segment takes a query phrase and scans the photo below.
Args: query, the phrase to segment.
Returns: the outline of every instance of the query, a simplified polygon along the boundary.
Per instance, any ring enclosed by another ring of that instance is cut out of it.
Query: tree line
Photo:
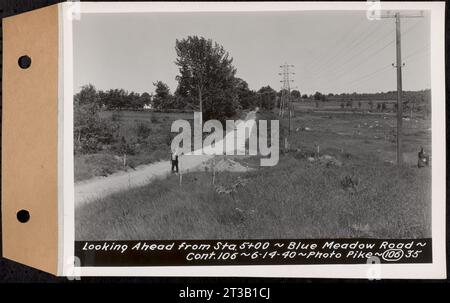
[[[105,91],[97,91],[93,85],[89,84],[81,88],[80,92],[75,95],[75,104],[81,105],[89,103],[96,103],[96,107],[108,110],[141,109],[145,106],[150,106],[156,110],[167,110],[172,109],[202,111],[205,118],[223,120],[236,114],[239,109],[247,109],[257,107],[270,110],[277,106],[277,97],[279,93],[269,86],[262,87],[257,91],[251,90],[246,81],[236,76],[236,69],[233,65],[233,60],[230,55],[221,45],[203,37],[193,36],[174,41],[177,55],[175,63],[179,69],[179,73],[175,78],[178,83],[176,90],[172,93],[167,84],[161,81],[153,82],[154,94],[129,92],[122,89],[113,89]]]
[[[308,97],[310,99],[326,101],[345,101],[343,102],[352,101],[392,101],[397,99],[397,91],[387,91],[389,92],[366,93],[346,93],[336,94],[330,93],[326,95],[319,92],[316,92],[315,94]],[[418,104],[427,104],[431,102],[431,89],[424,89],[426,90],[410,91],[402,91],[402,97],[403,101]]]

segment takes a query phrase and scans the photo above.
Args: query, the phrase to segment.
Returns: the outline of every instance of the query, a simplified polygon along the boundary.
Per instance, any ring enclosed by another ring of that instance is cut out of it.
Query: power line
[[[358,61],[358,65],[357,63],[352,69],[342,72],[334,77],[339,77],[349,72],[354,70],[359,67],[360,67],[360,65],[359,63],[361,63],[367,60],[375,58],[374,57],[374,56],[381,52],[389,46],[393,44],[395,41],[393,40],[386,44],[382,47],[369,55],[368,58],[363,58],[363,60]]]
[[[404,58],[404,60],[415,56],[422,53],[429,51],[430,51],[430,46],[429,43],[426,47],[419,49],[410,54]]]
[[[403,34],[407,34],[409,32],[415,27],[417,26],[417,25],[420,21],[418,22],[404,31]],[[375,55],[383,50],[388,46],[394,42],[396,40],[393,40],[387,45],[374,54]],[[404,58],[405,59],[409,58],[409,57],[414,54],[411,54]],[[338,75],[336,76],[338,77],[344,74],[345,73],[342,73]],[[359,67],[359,64],[358,64],[354,67]],[[388,65],[388,67],[392,66],[393,65]],[[355,56],[351,58],[358,57],[356,56]],[[356,69],[354,68],[349,71]],[[360,60],[358,63],[361,62]],[[347,71],[348,73],[348,70]]]
[[[384,71],[392,68],[392,63],[388,65],[384,66],[370,73],[364,75],[358,78],[352,80],[348,82],[344,83],[344,85],[349,85],[361,82],[361,81],[364,82],[368,80],[373,78],[379,74]],[[429,50],[428,46],[427,48],[422,48],[411,53],[404,58],[404,60],[410,58],[414,57]]]
[[[362,36],[363,33],[370,28],[370,24],[364,28],[362,32],[357,34],[357,36],[352,38],[353,39],[349,41],[345,41],[345,39],[340,40],[339,42],[340,42],[337,46],[332,49],[337,50],[335,54],[331,53],[331,56],[322,60],[319,60],[321,61],[315,64],[320,68],[316,69],[316,73],[317,73],[324,68],[326,68],[330,62],[331,62],[336,58],[342,54],[345,50],[351,46],[356,43],[356,44],[361,41],[360,39],[364,40],[364,36]],[[347,35],[346,38],[351,36]]]
[[[361,40],[356,39],[358,40],[356,40],[352,43],[346,45],[344,49],[341,49],[341,51],[337,53],[324,63],[324,65],[316,71],[316,74],[320,74],[321,72],[325,71],[331,66],[332,67],[337,61],[338,63],[340,59],[345,58],[348,54],[352,54],[350,52],[343,54],[343,56],[336,61],[331,63],[330,65],[328,63],[333,60],[337,58],[341,55],[342,51],[346,49],[356,49],[356,47],[360,45],[364,42],[375,33],[380,31],[378,27],[367,35],[363,35]],[[374,42],[377,42],[381,39],[378,39]],[[384,36],[381,40],[385,38]]]
[[[334,69],[330,71],[330,73],[334,73],[339,72],[339,70],[343,67],[344,67],[349,63],[354,60],[372,47],[376,44],[381,40],[383,40],[387,37],[383,37],[382,39],[379,39],[370,44],[366,47],[364,48],[354,55],[352,55],[349,59],[345,61],[335,68]],[[392,29],[389,33],[389,34],[394,31]],[[393,40],[390,42],[392,43],[395,41]]]
[[[392,68],[392,65],[390,64],[383,67],[372,72],[361,77],[346,83],[344,84],[353,84],[365,79],[368,80],[365,78],[373,78],[370,76],[375,75],[385,70]]]
[[[335,43],[340,43],[344,45],[345,46],[346,44],[342,42],[350,36],[350,34],[362,24],[367,20],[363,19],[354,24],[349,31],[346,31],[335,40]],[[323,61],[321,60],[323,59],[319,53],[316,57],[311,60],[309,64],[308,64],[303,68],[308,69],[311,67]]]
[[[348,60],[345,61],[344,64],[340,64],[337,68],[332,69],[331,71],[327,72],[327,74],[339,72],[339,69],[343,67],[345,68],[347,63],[348,63],[352,61],[359,56],[366,50],[370,48],[371,47],[366,47]],[[386,47],[395,42],[395,39],[392,39],[389,43],[380,49],[381,50],[370,54],[369,56],[362,60],[358,61],[358,64],[367,60],[374,59],[372,58],[367,58],[379,53],[380,51],[385,49]],[[420,21],[416,22],[416,23],[405,30],[402,33],[405,37],[408,33],[419,25]],[[337,76],[338,77],[350,71],[355,69],[354,67],[353,69],[344,71],[344,70],[339,73]],[[309,81],[317,79],[317,77],[322,76],[321,74],[317,74],[317,76],[313,76]],[[389,34],[394,31],[392,29],[389,33]],[[376,43],[371,43],[370,46],[371,46]],[[322,73],[327,70],[325,69],[326,70],[322,70]],[[377,42],[381,39],[379,39],[375,41]],[[356,65],[357,68],[360,65]]]
[[[389,46],[394,43],[394,40],[393,40],[383,46],[382,48],[378,49],[374,52],[372,52],[368,57],[370,58],[362,58],[364,59],[357,62],[359,63],[363,62],[366,60],[375,58],[373,56],[379,53],[385,49]],[[334,76],[334,78],[338,78],[343,75],[352,71],[360,67],[360,64],[356,64],[353,68],[349,69],[346,70],[337,75]]]

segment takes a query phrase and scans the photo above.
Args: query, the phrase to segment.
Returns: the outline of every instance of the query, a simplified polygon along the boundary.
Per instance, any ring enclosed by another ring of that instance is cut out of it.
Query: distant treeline
[[[146,92],[140,94],[132,91],[130,92],[123,89],[98,90],[91,84],[83,86],[80,91],[74,97],[75,103],[80,105],[87,104],[96,104],[99,109],[110,110],[135,110],[152,109],[153,111],[178,112],[182,112],[193,111],[197,108],[190,98],[176,94],[172,94],[166,84],[161,81],[155,82],[155,94],[150,94]],[[236,105],[235,109],[245,109],[257,107],[272,110],[277,104],[277,97],[282,93],[276,91],[269,86],[265,86],[257,91],[250,90],[247,83],[240,78],[236,78],[236,87],[234,88],[235,96],[229,101]],[[207,95],[204,102],[208,102]]]
[[[157,112],[191,112],[197,109],[190,98],[179,95],[176,91],[173,95],[166,84],[161,81],[154,83],[155,88],[155,92],[151,94],[145,92],[141,94],[132,91],[130,92],[123,89],[111,89],[106,91],[98,90],[91,84],[83,86],[79,93],[75,94],[75,104],[96,104],[96,108],[107,110],[141,110],[150,109]],[[251,109],[257,107],[269,110],[279,106],[279,102],[282,91],[276,91],[269,86],[265,86],[256,91],[249,89],[248,84],[240,78],[236,78],[234,91],[235,95],[232,103],[237,107],[234,109]],[[329,94],[325,95],[318,92],[312,95],[301,95],[298,90],[291,90],[291,97],[294,102],[316,101],[329,102],[340,102],[347,107],[354,102],[368,102],[373,104],[387,102],[396,102],[397,96],[397,91],[373,93],[355,93]],[[417,110],[425,110],[429,111],[431,106],[431,89],[416,91],[404,91],[402,95],[403,101],[406,108],[413,107]],[[205,102],[209,99],[205,95]]]
[[[369,93],[356,93],[348,94],[350,93],[334,94],[328,94],[326,97],[327,100],[332,101],[369,101],[382,100],[384,101],[397,100],[397,91],[387,91],[389,92]],[[430,88],[425,90],[413,91],[402,91],[402,98],[404,102],[412,102],[417,104],[424,103],[431,103],[431,92]]]

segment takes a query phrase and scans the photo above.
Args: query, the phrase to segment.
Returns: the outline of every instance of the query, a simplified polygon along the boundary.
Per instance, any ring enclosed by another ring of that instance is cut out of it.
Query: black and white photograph
[[[373,7],[363,2],[354,10],[349,3],[327,9],[322,2],[319,9],[277,9],[264,10],[261,3],[232,10],[153,10],[137,4],[126,4],[137,8],[120,11],[111,3],[104,3],[105,12],[81,3],[81,12],[72,12],[72,71],[73,155],[73,190],[75,251],[81,254],[81,266],[132,267],[168,266],[186,250],[193,252],[174,265],[210,265],[359,264],[435,263],[440,255],[434,245],[441,245],[437,215],[445,210],[445,197],[434,191],[434,173],[445,168],[445,155],[440,154],[446,136],[439,117],[445,106],[444,89],[433,84],[441,75],[433,73],[433,8],[408,6]],[[157,255],[146,258],[151,243]]]

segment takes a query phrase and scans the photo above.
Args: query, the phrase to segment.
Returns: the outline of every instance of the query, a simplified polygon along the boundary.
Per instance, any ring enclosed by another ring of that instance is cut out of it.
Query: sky
[[[78,92],[81,86],[90,83],[102,90],[119,88],[140,93],[154,91],[153,82],[162,81],[168,84],[172,92],[176,90],[178,69],[176,64],[175,40],[194,35],[210,38],[224,47],[229,53],[237,70],[236,76],[246,80],[251,89],[257,90],[261,87],[268,85],[277,90],[281,89],[280,65],[287,63],[293,65],[292,88],[297,89],[303,94],[312,94],[317,91],[324,93],[378,92],[396,90],[396,70],[392,65],[396,59],[395,38],[395,19],[367,20],[366,11],[304,11],[300,12],[208,13],[129,13],[125,14],[103,13],[84,14],[73,24],[74,48],[74,91]],[[403,90],[418,90],[430,88],[430,20],[426,12],[424,18],[406,18],[401,20],[403,69]]]

